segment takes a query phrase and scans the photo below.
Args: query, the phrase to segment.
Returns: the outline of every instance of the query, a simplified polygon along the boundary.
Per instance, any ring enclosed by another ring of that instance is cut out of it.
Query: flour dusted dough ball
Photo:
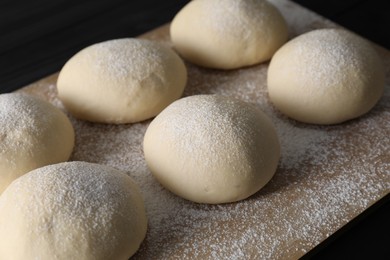
[[[187,80],[187,74],[185,66],[181,59],[174,51],[160,43],[141,39],[125,38],[97,43],[82,50],[74,56],[65,64],[60,73],[57,84],[59,97],[65,106],[75,117],[86,120],[105,123],[130,123],[144,120],[155,116],[169,104],[181,96]]]
[[[113,168],[101,165],[83,162],[68,162],[43,167],[30,172],[16,180],[7,188],[0,198],[0,259],[11,259],[15,260],[34,259],[47,260],[59,259],[107,260],[105,259],[126,260],[137,251],[146,234],[147,222],[142,198],[139,189],[129,176]]]
[[[384,70],[380,59],[370,43],[356,35],[341,29],[320,29],[302,35],[292,40],[279,49],[272,59],[268,71],[268,86],[269,96],[274,105],[283,113],[292,118],[302,122],[318,124],[334,124],[355,118],[368,112],[379,100],[384,90]]]
[[[161,184],[174,193],[186,199],[201,203],[226,203],[245,199],[259,190],[271,179],[275,172],[280,155],[280,148],[277,135],[271,121],[263,112],[243,101],[216,95],[199,95],[184,98],[174,102],[163,111],[152,121],[147,130],[144,139],[144,153],[147,164],[153,174]]]
[[[0,95],[0,195],[14,179],[36,168],[50,164],[62,162],[68,160],[74,147],[74,130],[69,120],[65,114],[57,108],[45,101],[27,94],[15,93]]]
[[[224,69],[232,69],[251,65],[269,60],[278,48],[287,40],[288,33],[285,20],[276,8],[265,0],[196,0],[188,3],[175,17],[172,22],[170,29],[171,38],[174,45],[178,52],[185,58],[198,65],[211,68]]]

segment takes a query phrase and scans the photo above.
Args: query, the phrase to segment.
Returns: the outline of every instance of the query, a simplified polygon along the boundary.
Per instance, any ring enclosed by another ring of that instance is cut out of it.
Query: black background
[[[124,37],[133,37],[145,32],[170,21],[181,7],[186,4],[189,0],[86,0],[82,1],[70,0],[0,0],[0,89],[1,93],[12,91],[36,80],[60,70],[63,64],[74,54],[82,48],[94,43],[109,39]],[[390,259],[390,195],[383,199],[306,255],[304,258],[323,259]],[[390,0],[346,0],[342,1],[332,0],[296,0],[296,2],[348,28],[390,50]]]

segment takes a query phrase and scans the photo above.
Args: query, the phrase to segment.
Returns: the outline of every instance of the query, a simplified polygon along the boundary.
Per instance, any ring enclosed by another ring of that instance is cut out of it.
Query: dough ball
[[[128,38],[107,41],[95,44],[82,50],[70,59],[64,66],[61,71],[57,82],[58,94],[64,105],[75,117],[89,121],[105,123],[131,123],[141,121],[155,116],[169,104],[181,96],[186,85],[187,75],[186,67],[180,57],[171,49],[159,43],[141,39]]]
[[[284,114],[301,122],[317,124],[334,124],[355,118],[368,112],[379,100],[384,90],[384,72],[383,65],[374,48],[367,41],[352,33],[339,29],[320,29],[299,36],[289,42],[279,49],[272,59],[268,71],[268,86],[269,96],[273,104]]]
[[[68,160],[73,150],[75,137],[73,128],[67,116],[60,110],[44,100],[25,94],[20,93],[0,94],[0,194],[4,191],[7,186],[14,180],[20,176],[34,169],[50,164],[62,162]]]
[[[147,224],[143,202],[139,189],[129,176],[115,169],[101,165],[83,162],[68,162],[48,166],[34,170],[14,181],[5,191],[0,198],[0,259],[12,259],[16,260],[33,259],[47,260],[58,259],[75,259],[92,260],[121,259],[126,260],[137,251],[146,234]]]
[[[195,202],[212,204],[233,202],[244,199],[260,190],[272,177],[275,173],[280,155],[280,148],[277,135],[270,119],[258,109],[242,101],[217,95],[198,95],[184,98],[174,102],[158,115],[151,123],[146,132],[143,143],[145,159],[152,173],[161,184],[172,192],[184,198]]]
[[[179,53],[185,58],[198,65],[211,68],[222,69],[233,69],[258,63],[269,60],[278,48],[287,40],[288,34],[287,26],[285,20],[276,8],[265,0],[198,0],[191,1],[174,17],[170,29],[170,33],[173,44]]]

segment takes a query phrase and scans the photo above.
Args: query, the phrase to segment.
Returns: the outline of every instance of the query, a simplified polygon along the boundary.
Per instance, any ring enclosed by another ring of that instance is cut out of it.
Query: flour
[[[267,114],[275,124],[281,143],[282,155],[278,170],[272,180],[260,191],[246,200],[237,203],[217,205],[209,205],[192,203],[176,196],[166,190],[152,177],[143,158],[142,145],[143,135],[150,121],[118,126],[94,124],[72,119],[76,134],[76,146],[72,159],[103,163],[125,171],[137,182],[144,197],[149,223],[147,237],[134,259],[297,259],[343,226],[369,206],[390,191],[389,131],[390,127],[390,103],[388,86],[385,96],[370,113],[356,120],[333,126],[316,126],[298,123],[285,117],[274,109],[268,99],[265,78],[267,70],[267,64],[231,71],[208,70],[187,64],[189,80],[183,96],[198,94],[217,94],[235,97],[253,104]],[[301,33],[313,28],[336,26],[287,1],[273,0],[290,25],[292,34]],[[151,38],[168,40],[165,34],[149,34]],[[383,60],[390,60],[389,52],[383,52]],[[390,78],[389,65],[387,61],[387,86]],[[60,105],[57,99],[53,99],[54,104]]]
[[[103,163],[125,171],[137,182],[143,194],[149,223],[146,239],[134,259],[184,259],[188,258],[205,259],[279,259],[288,257],[295,258],[301,256],[337,230],[374,201],[378,199],[390,190],[389,163],[381,159],[388,151],[388,134],[390,115],[384,107],[389,107],[388,99],[384,100],[366,117],[340,125],[332,126],[317,126],[302,124],[287,118],[276,111],[269,102],[264,81],[267,66],[261,65],[235,71],[206,70],[187,64],[190,79],[185,91],[185,96],[203,93],[210,93],[236,97],[253,104],[270,116],[276,127],[282,148],[282,155],[279,167],[273,179],[260,191],[248,199],[237,203],[218,205],[196,204],[177,197],[162,187],[153,177],[149,171],[143,158],[142,143],[143,135],[150,121],[135,124],[115,125],[92,124],[71,118],[77,135],[76,146],[72,159]]]

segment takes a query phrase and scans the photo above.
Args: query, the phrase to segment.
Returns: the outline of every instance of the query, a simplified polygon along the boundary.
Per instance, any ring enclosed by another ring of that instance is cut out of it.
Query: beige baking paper
[[[150,120],[138,124],[115,125],[98,124],[80,121],[70,116],[76,132],[76,145],[71,160],[81,160],[109,165],[127,172],[141,187],[149,220],[148,232],[146,238],[134,259],[295,259],[303,255],[388,193],[390,189],[390,51],[377,47],[386,67],[387,81],[384,96],[371,112],[361,118],[333,126],[318,126],[300,123],[285,117],[272,107],[267,96],[266,77],[268,63],[238,70],[228,71],[205,69],[187,63],[188,81],[184,96],[209,93],[235,97],[254,104],[271,117],[277,129],[282,148],[282,156],[277,172],[269,184],[249,199],[236,203],[220,205],[206,205],[189,202],[172,194],[159,185],[148,170],[143,157],[142,146],[143,136]],[[290,38],[313,29],[338,26],[291,2],[280,0],[274,2],[289,23]],[[63,108],[56,95],[56,80],[58,73],[25,87],[21,90],[48,100],[58,107]],[[169,24],[141,36],[169,45]]]

